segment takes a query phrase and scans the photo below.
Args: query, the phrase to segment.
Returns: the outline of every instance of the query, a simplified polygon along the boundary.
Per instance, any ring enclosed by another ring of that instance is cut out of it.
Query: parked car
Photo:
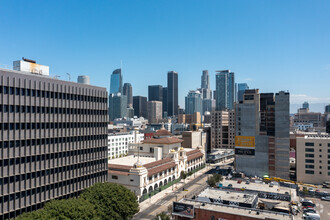
[[[229,184],[228,187],[231,188],[234,186],[231,184]]]
[[[324,196],[326,197],[321,197],[321,200],[330,201],[330,196]]]
[[[320,215],[315,213],[304,213],[303,215],[303,219],[308,220],[319,220],[320,219]]]
[[[269,183],[269,187],[273,187],[275,185],[272,183],[273,182]]]
[[[244,183],[249,184],[250,184],[250,181],[248,180]]]

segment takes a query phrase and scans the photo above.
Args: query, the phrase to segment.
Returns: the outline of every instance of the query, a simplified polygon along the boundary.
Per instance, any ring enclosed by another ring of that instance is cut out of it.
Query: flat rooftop
[[[203,200],[199,198],[202,197],[204,197],[208,198],[219,199],[228,201],[232,201],[241,203],[252,204],[255,199],[256,199],[257,195],[257,193],[239,192],[241,191],[234,192],[221,190],[217,189],[207,188],[199,194],[197,200],[203,202]]]
[[[258,210],[259,215],[258,213],[257,215],[257,210],[248,208],[246,208],[231,206],[216,204],[206,203],[185,199],[183,199],[179,202],[192,205],[196,208],[224,213],[231,214],[259,219],[276,219],[291,220],[291,219],[290,215],[274,212]]]
[[[124,165],[128,166],[132,166],[137,162],[138,158],[138,157],[134,155],[130,155],[128,156],[115,159],[108,160],[108,164]],[[148,163],[155,162],[156,160],[155,158],[149,157],[141,157],[140,155],[139,160],[143,165]]]
[[[269,187],[269,185],[264,183],[265,182],[259,183],[254,183],[250,181],[250,184],[246,184],[244,179],[240,184],[235,180],[223,180],[223,186],[226,187],[230,184],[232,184],[232,187],[235,188],[242,188],[244,187],[249,190],[259,191],[264,192],[268,192],[275,193],[292,195],[293,192],[291,192],[296,190],[290,188],[284,187],[277,185],[273,184],[275,185],[273,187]]]

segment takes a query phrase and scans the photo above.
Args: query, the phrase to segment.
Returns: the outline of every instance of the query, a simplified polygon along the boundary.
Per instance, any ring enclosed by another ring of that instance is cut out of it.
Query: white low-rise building
[[[108,162],[108,181],[114,183],[123,185],[133,191],[137,196],[139,198],[145,194],[149,193],[156,190],[160,187],[180,177],[182,171],[186,173],[201,167],[201,166],[205,164],[205,155],[203,150],[199,149],[189,149],[181,147],[176,152],[173,148],[165,158],[158,160],[153,157],[147,157],[131,155],[126,157],[114,159]]]
[[[120,157],[125,156],[128,154],[128,148],[129,144],[134,143],[139,143],[143,141],[144,139],[144,134],[140,134],[139,131],[135,130],[133,131],[127,132],[109,133],[108,136],[108,160]]]

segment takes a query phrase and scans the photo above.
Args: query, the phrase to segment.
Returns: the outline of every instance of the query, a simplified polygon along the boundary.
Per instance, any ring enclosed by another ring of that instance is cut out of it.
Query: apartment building
[[[144,134],[142,133],[140,134],[138,130],[133,130],[135,131],[123,132],[119,132],[111,133],[109,131],[108,138],[108,160],[124,156],[128,154],[128,148],[130,143],[139,143],[143,141],[144,139]]]
[[[25,72],[0,69],[0,211],[0,219],[14,218],[22,213],[39,209],[46,202],[53,199],[62,199],[76,196],[85,188],[99,182],[107,182],[107,92],[104,88],[64,81],[41,75]]]
[[[308,134],[301,137],[296,138],[297,142],[296,149],[296,165],[297,181],[299,182],[315,184],[321,184],[326,181],[330,182],[330,135],[323,133],[325,134]]]
[[[211,147],[212,149],[217,148],[219,148],[234,149],[235,145],[235,114],[234,110],[224,110],[222,111],[213,111],[211,114]]]

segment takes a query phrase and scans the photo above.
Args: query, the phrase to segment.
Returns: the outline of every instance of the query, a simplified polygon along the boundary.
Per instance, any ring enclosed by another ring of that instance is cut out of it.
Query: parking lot
[[[319,215],[320,215],[321,219],[321,220],[325,219],[324,220],[330,219],[330,201],[324,201],[320,199],[316,198],[308,197],[305,198],[311,200],[315,203],[316,207],[316,210]]]

